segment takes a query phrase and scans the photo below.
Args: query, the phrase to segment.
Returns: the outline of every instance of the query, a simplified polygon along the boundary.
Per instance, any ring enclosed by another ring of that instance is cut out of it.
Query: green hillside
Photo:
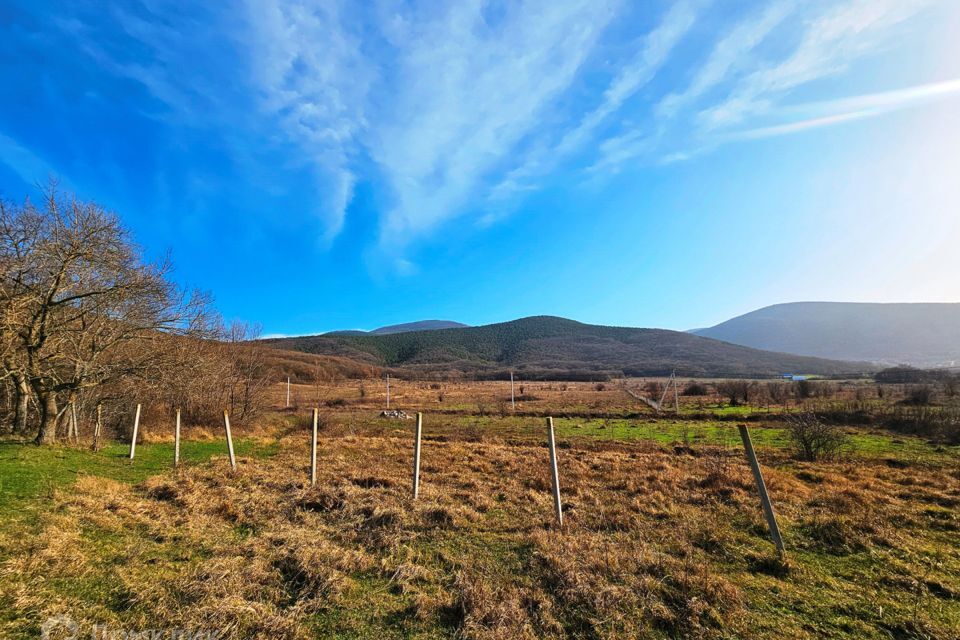
[[[552,316],[537,316],[504,323],[483,326],[381,335],[322,335],[265,340],[267,344],[285,349],[350,358],[368,364],[433,374],[460,372],[483,376],[500,376],[508,369],[525,372],[526,377],[554,377],[571,378],[631,375],[666,375],[674,370],[685,376],[773,375],[796,372],[827,375],[848,374],[870,370],[867,364],[835,361],[763,351],[675,331],[590,325]]]

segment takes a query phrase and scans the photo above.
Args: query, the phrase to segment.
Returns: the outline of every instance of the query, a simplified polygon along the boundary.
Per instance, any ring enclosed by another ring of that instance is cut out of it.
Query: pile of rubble
[[[411,419],[414,417],[401,410],[385,410],[380,413],[380,418],[403,419]]]

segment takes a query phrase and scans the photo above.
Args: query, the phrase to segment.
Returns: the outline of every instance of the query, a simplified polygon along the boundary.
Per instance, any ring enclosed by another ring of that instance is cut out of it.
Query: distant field
[[[613,384],[523,383],[524,399],[511,409],[509,383],[446,383],[392,381],[391,407],[425,414],[421,498],[411,501],[412,420],[382,418],[386,387],[375,381],[295,386],[291,394],[297,408],[285,409],[285,385],[273,389],[273,410],[259,423],[237,428],[238,471],[231,473],[216,425],[201,430],[208,437],[183,443],[184,468],[173,472],[171,435],[155,424],[132,464],[121,442],[94,453],[83,447],[40,448],[5,440],[0,449],[0,637],[34,638],[49,615],[67,614],[88,628],[94,623],[127,630],[172,628],[221,631],[230,638],[677,638],[957,638],[960,625],[960,451],[958,447],[872,425],[842,424],[848,438],[839,458],[808,463],[795,458],[782,414],[818,407],[893,406],[906,390],[887,389],[882,400],[862,381],[836,387],[831,396],[779,404],[767,401],[732,407],[719,394],[681,398],[681,414],[657,413]],[[775,555],[735,426],[747,418],[789,553],[785,562]],[[555,415],[564,530],[554,525],[544,416]],[[317,487],[308,486],[309,407],[322,408]],[[664,380],[628,380],[631,390]]]

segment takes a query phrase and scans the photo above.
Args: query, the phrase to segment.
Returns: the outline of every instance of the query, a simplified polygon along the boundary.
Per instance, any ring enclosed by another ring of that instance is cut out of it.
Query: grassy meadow
[[[796,459],[782,414],[805,408],[767,403],[731,407],[720,397],[682,397],[680,414],[654,412],[613,384],[531,383],[514,392],[521,400],[511,407],[509,383],[395,382],[391,389],[391,407],[425,414],[420,499],[411,500],[412,420],[380,417],[386,391],[374,381],[296,386],[288,409],[281,385],[274,390],[273,409],[258,422],[235,428],[238,468],[232,472],[216,428],[188,430],[180,469],[172,469],[172,440],[163,427],[149,427],[132,463],[126,445],[37,447],[8,439],[0,444],[0,637],[35,638],[50,616],[67,615],[83,628],[213,630],[226,638],[960,638],[960,449],[870,424],[842,424],[846,439],[840,455],[814,462]],[[787,549],[786,560],[776,557],[735,426],[749,424]],[[564,527],[554,524],[545,419],[555,416]],[[309,484],[309,411],[321,407],[317,485]],[[846,393],[861,395],[871,386],[857,381]]]

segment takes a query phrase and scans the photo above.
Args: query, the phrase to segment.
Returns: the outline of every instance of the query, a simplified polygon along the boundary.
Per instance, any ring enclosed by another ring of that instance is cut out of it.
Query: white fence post
[[[514,375],[512,371],[510,373],[511,397],[512,410],[515,411],[515,405],[514,382]]]
[[[137,403],[135,418],[131,441],[129,455],[129,459],[133,460],[135,456],[135,450],[138,434],[141,411],[141,404]]]
[[[224,423],[230,461],[231,466],[233,470],[236,470],[236,462],[233,443],[230,423],[228,411],[224,408],[223,415]]]
[[[79,444],[78,420],[75,401],[70,401],[71,423],[71,428],[75,443]]]
[[[313,408],[313,414],[311,444],[311,462],[310,481],[312,487],[316,484],[317,470],[317,451],[318,429],[318,408]]]
[[[561,529],[563,525],[562,505],[560,492],[558,470],[555,441],[554,425],[552,416],[547,418],[548,430],[548,439],[552,477],[552,483],[555,511],[558,525]]]
[[[175,428],[175,439],[174,462],[174,466],[178,468],[180,461],[180,448],[181,426],[181,411],[178,407],[176,411]]]
[[[99,448],[102,423],[102,405],[99,401],[96,406],[96,424],[95,424],[92,448],[96,452]]]
[[[420,468],[421,450],[422,428],[422,413],[418,412],[416,417],[415,438],[413,473],[413,499],[416,500],[419,494],[419,480]]]

